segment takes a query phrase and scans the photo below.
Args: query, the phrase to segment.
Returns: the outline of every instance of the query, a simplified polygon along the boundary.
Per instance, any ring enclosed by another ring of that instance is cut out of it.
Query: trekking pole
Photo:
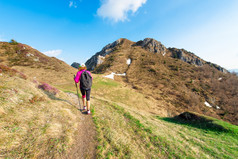
[[[79,96],[77,83],[75,81],[75,85],[77,90],[77,95],[79,103],[80,111],[81,109],[81,108]],[[74,74],[74,78],[75,80],[75,76]]]

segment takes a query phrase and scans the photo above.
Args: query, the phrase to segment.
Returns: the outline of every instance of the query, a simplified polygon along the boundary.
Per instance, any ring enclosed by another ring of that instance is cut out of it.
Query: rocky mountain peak
[[[109,54],[114,50],[116,46],[122,43],[123,39],[121,38],[117,40],[112,43],[107,44],[100,52],[98,52],[93,56],[85,63],[87,67],[88,70],[93,70],[97,65],[102,63],[104,60],[105,56]]]
[[[102,64],[105,60],[106,55],[107,55],[113,52],[120,52],[120,51],[129,49],[134,47],[138,47],[138,46],[145,50],[152,53],[161,54],[161,55],[170,57],[182,60],[183,61],[192,65],[198,66],[202,66],[206,64],[210,65],[211,66],[224,73],[228,72],[228,71],[220,66],[206,61],[195,55],[195,54],[184,49],[171,48],[167,48],[160,42],[152,38],[146,38],[137,42],[136,43],[124,38],[121,38],[109,44],[104,47],[103,48],[100,52],[98,52],[93,56],[85,63],[88,69],[90,70],[94,70],[94,68],[98,65]]]
[[[110,43],[103,48],[100,52],[102,53],[101,56],[104,56],[110,53],[111,51],[112,53],[112,49],[118,45],[118,43],[119,45],[122,40],[123,39],[121,39],[119,39],[117,40],[112,43]]]
[[[145,38],[142,42],[142,40],[137,42],[135,45],[140,46],[145,49],[150,51],[151,52],[155,53],[159,53],[163,55],[164,56],[166,54],[167,48],[160,42],[152,38]]]

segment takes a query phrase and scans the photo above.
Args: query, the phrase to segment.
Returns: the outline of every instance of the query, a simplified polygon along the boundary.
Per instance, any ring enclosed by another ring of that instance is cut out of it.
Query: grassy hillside
[[[7,158],[58,158],[63,155],[70,148],[74,142],[76,132],[78,128],[78,123],[80,120],[78,117],[78,111],[70,97],[65,93],[55,88],[49,84],[44,83],[40,83],[36,80],[32,81],[21,74],[20,75],[8,67],[8,70],[4,69],[0,77],[0,157]]]
[[[145,94],[141,93],[127,85],[120,82],[104,78],[103,75],[93,74],[94,80],[93,79],[92,97],[93,117],[97,130],[97,139],[98,143],[97,150],[97,158],[238,158],[238,151],[237,147],[238,143],[238,127],[229,123],[199,114],[193,113],[188,113],[193,117],[193,119],[181,117],[173,118],[166,117],[170,113],[167,109],[168,104],[161,100],[160,102]],[[63,85],[62,89],[75,90],[72,86]],[[195,114],[196,118],[192,115]]]
[[[158,106],[154,104],[153,99],[137,92],[133,89],[124,86],[120,83],[109,79],[105,79],[99,76],[93,75],[96,76],[94,80],[92,105],[94,109],[94,120],[96,124],[98,135],[98,158],[238,158],[238,151],[237,147],[238,143],[238,127],[222,121],[209,117],[198,115],[196,115],[207,120],[198,122],[187,121],[177,118],[169,118],[163,117],[166,112],[162,111],[165,103],[161,102]]]
[[[145,94],[149,97],[153,97],[156,103],[165,102],[168,113],[168,116],[174,116],[186,111],[193,111],[227,121],[238,125],[238,109],[237,105],[238,97],[238,78],[236,75],[219,71],[212,66],[205,64],[202,66],[196,66],[171,57],[168,52],[165,56],[161,54],[149,52],[150,51],[144,49],[140,46],[135,46],[131,41],[124,39],[121,43],[116,46],[111,53],[105,56],[105,61],[96,67],[94,71],[96,73],[101,73],[110,74],[111,72],[120,73],[126,73],[126,76],[118,80],[128,84],[138,92]],[[131,60],[131,64],[129,65],[125,62],[129,59]],[[204,103],[209,103],[212,107],[207,107]]]
[[[48,57],[27,45],[13,41],[9,43],[5,42],[0,42],[0,158],[57,158],[64,157],[73,145],[79,128],[78,125],[80,121],[79,116],[79,112],[74,101],[69,95],[61,90],[57,89],[57,85],[66,83],[75,87],[73,80],[73,76],[76,72],[76,70],[65,63],[55,58]]]
[[[36,80],[40,82],[44,82],[54,84],[59,84],[64,83],[70,80],[72,80],[73,76],[77,70],[64,62],[54,57],[49,57],[45,55],[37,50],[27,45],[19,43],[15,41],[11,41],[10,43],[6,42],[0,42],[0,64],[5,65],[14,69],[26,75],[28,79]]]

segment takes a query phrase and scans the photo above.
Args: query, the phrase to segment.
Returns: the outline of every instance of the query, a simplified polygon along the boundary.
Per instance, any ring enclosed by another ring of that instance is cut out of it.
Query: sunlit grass
[[[118,82],[108,79],[100,79],[100,76],[97,80],[102,80],[105,82],[95,82],[94,91],[101,93],[96,93],[93,103],[94,119],[98,133],[98,157],[101,158],[177,158],[237,158],[238,154],[237,144],[238,146],[237,126],[215,119],[213,119],[214,124],[218,124],[228,131],[213,131],[210,129],[206,129],[203,127],[196,127],[190,123],[183,123],[172,118],[159,117],[149,113],[150,104],[150,100],[129,88],[124,87]],[[113,87],[111,83],[116,83]],[[122,149],[122,147],[126,147],[126,149]],[[105,88],[110,87],[110,90]]]

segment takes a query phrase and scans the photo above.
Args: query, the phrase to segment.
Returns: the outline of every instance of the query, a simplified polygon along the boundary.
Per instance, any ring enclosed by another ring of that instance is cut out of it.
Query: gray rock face
[[[163,57],[166,53],[167,48],[158,41],[154,39],[150,38],[146,38],[142,41],[138,41],[135,45],[140,46],[145,49],[150,51],[151,52],[155,53],[159,53],[163,55]]]
[[[121,40],[122,39],[118,39],[118,40],[105,46],[100,52],[98,52],[88,60],[85,64],[88,70],[94,70],[95,67],[100,64],[103,63],[104,60],[106,55],[110,54],[117,45],[120,44]]]
[[[73,67],[78,69],[78,68],[80,64],[76,62],[74,62],[70,65]]]
[[[168,49],[170,50],[172,54],[170,55],[174,58],[177,58],[181,60],[190,64],[196,65],[199,66],[203,66],[205,63],[206,62],[202,60],[202,59],[195,55],[194,54],[182,49],[170,48]]]
[[[207,64],[211,66],[224,73],[225,73],[229,72],[224,68],[216,64],[209,62],[207,62],[203,60],[199,57],[190,52],[187,51],[183,49],[171,48],[169,48],[170,53],[171,51],[171,55],[173,58],[177,58],[181,60],[190,64],[192,64],[198,66],[204,66],[202,65]]]
[[[213,67],[220,71],[224,73],[229,73],[227,72],[229,71],[224,68],[216,64],[209,62],[205,62],[208,64],[212,67]]]

